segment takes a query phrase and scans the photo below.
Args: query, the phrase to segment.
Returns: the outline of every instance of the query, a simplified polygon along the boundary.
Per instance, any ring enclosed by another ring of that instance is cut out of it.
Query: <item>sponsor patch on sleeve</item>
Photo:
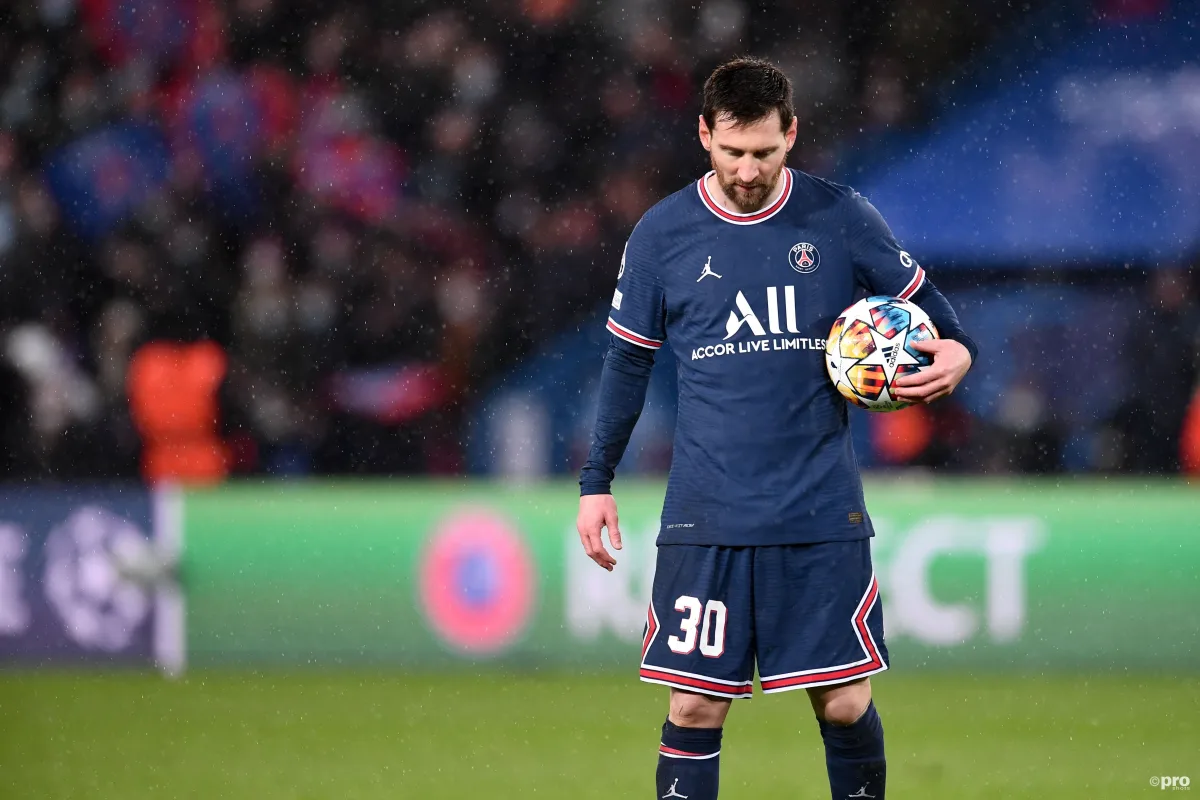
[[[623,296],[619,289],[614,291],[613,299],[611,304],[614,309],[618,310],[621,308],[621,304]]]

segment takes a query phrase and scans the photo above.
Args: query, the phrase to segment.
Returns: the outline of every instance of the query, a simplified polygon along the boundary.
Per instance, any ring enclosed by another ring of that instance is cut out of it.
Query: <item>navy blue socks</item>
[[[722,733],[722,728],[685,728],[674,725],[668,719],[663,726],[656,777],[658,798],[685,798],[689,800],[716,800],[718,793],[719,761]]]
[[[826,761],[833,800],[849,800],[856,797],[865,800],[884,800],[886,777],[883,727],[872,701],[861,717],[851,725],[841,726],[818,720],[826,752]]]
[[[885,800],[886,772],[883,728],[873,701],[858,720],[847,726],[818,721],[826,752],[826,763],[833,800]],[[722,735],[722,728],[703,729],[678,727],[668,720],[663,725],[656,779],[658,800],[677,798],[684,800],[717,800],[719,781],[719,757]]]

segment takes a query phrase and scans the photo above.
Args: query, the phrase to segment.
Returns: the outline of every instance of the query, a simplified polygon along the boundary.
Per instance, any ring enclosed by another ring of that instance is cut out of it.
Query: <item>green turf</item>
[[[147,674],[0,674],[0,798],[51,800],[58,798],[246,798],[429,799],[559,798],[573,800],[651,797],[657,735],[664,713],[665,691],[616,676],[337,674],[209,672],[172,682]],[[1051,798],[1057,800],[1159,796],[1149,783],[1154,775],[1189,775],[1200,790],[1200,677],[1001,677],[881,675],[874,688],[888,734],[890,798]],[[801,692],[735,702],[722,753],[722,798],[828,798],[816,724]]]

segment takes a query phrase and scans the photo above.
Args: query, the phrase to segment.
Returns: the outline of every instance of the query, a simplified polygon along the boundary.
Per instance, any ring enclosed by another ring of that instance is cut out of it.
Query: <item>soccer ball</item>
[[[833,324],[826,346],[826,364],[829,376],[835,387],[849,401],[869,411],[895,411],[911,404],[893,399],[891,389],[895,378],[916,372],[932,363],[932,357],[913,348],[911,343],[938,337],[938,332],[927,314],[917,305],[901,298],[886,296],[872,296],[859,301],[845,310]]]

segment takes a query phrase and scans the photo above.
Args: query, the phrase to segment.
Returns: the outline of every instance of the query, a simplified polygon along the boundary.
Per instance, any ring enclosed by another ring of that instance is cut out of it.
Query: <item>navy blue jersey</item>
[[[627,241],[608,323],[609,331],[628,342],[653,350],[670,340],[678,367],[678,415],[673,454],[658,544],[772,545],[860,539],[873,535],[848,427],[847,406],[826,376],[824,344],[835,317],[865,292],[911,298],[925,284],[925,272],[898,244],[875,208],[853,189],[785,168],[781,195],[767,208],[752,214],[732,214],[709,197],[704,178],[663,200],[645,214]]]

